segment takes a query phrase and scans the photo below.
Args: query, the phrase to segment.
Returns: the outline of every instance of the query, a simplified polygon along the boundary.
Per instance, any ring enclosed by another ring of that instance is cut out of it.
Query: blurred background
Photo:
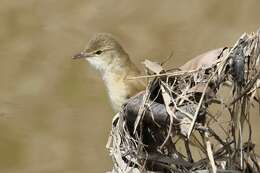
[[[11,173],[68,173],[105,172],[111,168],[111,162],[105,147],[111,124],[113,113],[106,94],[106,90],[100,78],[92,68],[84,61],[72,61],[71,56],[83,49],[91,36],[98,32],[108,32],[114,34],[125,48],[137,65],[141,68],[140,62],[146,58],[158,61],[166,57],[173,51],[173,59],[168,63],[177,67],[194,56],[207,50],[225,46],[231,46],[240,36],[244,32],[251,32],[260,27],[260,1],[256,0],[238,1],[199,0],[193,1],[185,1],[170,0],[158,1],[120,0],[102,1],[78,0],[74,1],[68,0],[59,1],[55,0],[46,0],[42,1],[28,0],[19,1],[1,0],[0,13],[0,54],[1,58],[0,67],[0,172]],[[260,144],[260,136],[258,132],[259,116],[256,115],[254,140]],[[257,150],[260,151],[259,144]]]

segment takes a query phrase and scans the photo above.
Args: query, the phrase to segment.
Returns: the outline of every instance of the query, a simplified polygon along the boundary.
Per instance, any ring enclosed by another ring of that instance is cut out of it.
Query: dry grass
[[[114,171],[124,172],[131,169],[137,172],[150,171],[177,172],[188,172],[209,169],[216,173],[217,169],[224,170],[250,171],[256,173],[260,171],[259,156],[255,154],[255,142],[252,138],[252,134],[257,132],[252,126],[251,116],[259,116],[260,112],[252,115],[252,106],[260,104],[260,98],[258,94],[260,75],[260,30],[259,32],[250,34],[243,34],[235,44],[230,48],[222,48],[208,52],[195,58],[181,67],[179,71],[173,71],[165,70],[160,64],[146,60],[144,63],[148,73],[146,77],[150,80],[146,90],[128,101],[123,107],[121,112],[115,117],[111,137],[110,150],[114,163]],[[225,96],[220,92],[226,84],[229,84],[229,98],[226,102]],[[179,150],[176,146],[184,144],[184,150]],[[210,109],[213,105],[216,113],[213,113]],[[201,154],[200,157],[195,158],[198,152]],[[225,124],[220,121],[220,119],[225,120]]]

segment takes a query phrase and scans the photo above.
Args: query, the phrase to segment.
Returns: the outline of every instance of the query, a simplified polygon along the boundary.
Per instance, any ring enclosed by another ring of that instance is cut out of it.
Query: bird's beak
[[[85,52],[81,52],[77,54],[72,57],[72,59],[79,59],[91,57],[93,55],[90,53]]]

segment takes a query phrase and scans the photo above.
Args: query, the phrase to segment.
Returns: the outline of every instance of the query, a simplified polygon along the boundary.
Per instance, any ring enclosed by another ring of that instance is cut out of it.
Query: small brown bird
[[[122,47],[114,38],[111,34],[103,33],[99,33],[94,36],[89,42],[85,49],[81,52],[72,57],[75,59],[80,59],[84,58],[96,69],[100,72],[106,86],[108,90],[108,94],[112,104],[113,108],[116,112],[120,110],[122,104],[129,98],[139,92],[145,89],[145,87],[142,81],[138,80],[128,80],[127,77],[140,75],[140,71],[138,69],[130,59],[128,55]]]

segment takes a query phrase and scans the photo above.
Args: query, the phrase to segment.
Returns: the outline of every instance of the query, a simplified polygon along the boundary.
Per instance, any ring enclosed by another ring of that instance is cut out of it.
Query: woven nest
[[[250,117],[260,115],[259,110],[253,114],[251,110],[255,105],[260,104],[260,93],[257,88],[260,87],[260,32],[249,34],[243,34],[233,47],[229,48],[221,48],[207,52],[193,59],[182,66],[178,69],[165,69],[164,65],[146,60],[144,63],[148,75],[136,77],[148,79],[148,84],[146,90],[129,99],[122,107],[121,112],[117,114],[114,118],[108,147],[113,161],[113,172],[125,173],[126,172],[195,172],[224,172],[228,170],[231,172],[260,172],[259,158],[254,151],[255,144],[252,140],[252,134],[254,131],[251,126]]]

